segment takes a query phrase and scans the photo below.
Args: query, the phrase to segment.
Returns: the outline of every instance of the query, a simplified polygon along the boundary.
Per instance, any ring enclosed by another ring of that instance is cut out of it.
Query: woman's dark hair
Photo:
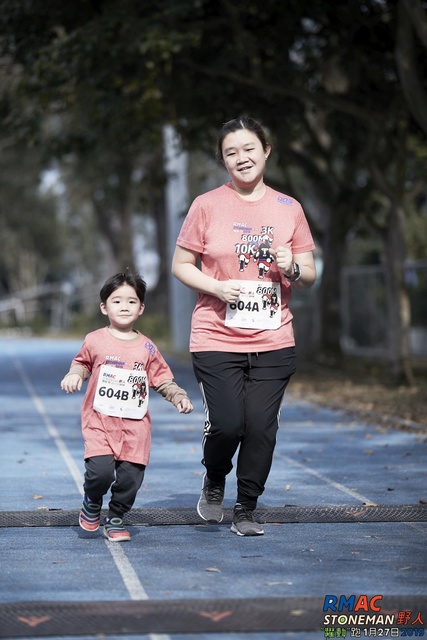
[[[219,162],[223,162],[222,145],[225,137],[229,134],[241,129],[245,129],[254,133],[260,141],[265,152],[269,146],[271,146],[267,139],[263,128],[259,122],[247,116],[242,116],[224,123],[218,135],[217,142],[217,150],[216,157]]]
[[[101,302],[105,304],[111,294],[124,284],[131,286],[135,291],[142,305],[144,303],[147,287],[145,282],[139,274],[131,273],[126,270],[124,273],[119,273],[107,279],[100,291],[100,296]]]

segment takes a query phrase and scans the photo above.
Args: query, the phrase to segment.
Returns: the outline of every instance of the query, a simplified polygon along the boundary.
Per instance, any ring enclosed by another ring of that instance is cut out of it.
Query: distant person
[[[224,124],[218,137],[217,156],[231,177],[231,181],[196,198],[192,204],[180,231],[173,259],[172,272],[183,283],[199,293],[192,319],[190,347],[195,375],[200,387],[206,411],[202,462],[206,469],[197,510],[202,519],[209,522],[222,522],[225,478],[232,468],[232,458],[237,451],[237,497],[230,530],[240,536],[261,535],[265,532],[254,516],[258,498],[263,493],[272,463],[281,406],[286,387],[296,368],[292,316],[288,306],[292,288],[304,289],[314,285],[316,274],[313,253],[315,246],[301,205],[292,197],[275,191],[264,183],[264,170],[271,148],[261,124],[248,117],[241,117]]]
[[[191,413],[193,406],[185,391],[174,382],[172,372],[153,342],[143,334],[133,328],[136,321],[143,313],[146,285],[142,277],[136,274],[120,273],[108,279],[100,290],[101,312],[109,318],[109,326],[92,332],[87,335],[81,349],[72,361],[70,370],[61,382],[61,388],[69,394],[81,389],[83,381],[90,377],[82,408],[82,428],[84,443],[85,472],[84,483],[84,498],[79,517],[79,524],[86,531],[93,532],[99,529],[103,499],[111,486],[111,498],[107,515],[103,522],[105,538],[113,542],[129,540],[130,534],[123,525],[123,515],[131,509],[143,480],[150,453],[151,443],[151,421],[148,409],[148,387],[152,387],[174,405],[180,413]],[[135,393],[135,384],[140,391]]]

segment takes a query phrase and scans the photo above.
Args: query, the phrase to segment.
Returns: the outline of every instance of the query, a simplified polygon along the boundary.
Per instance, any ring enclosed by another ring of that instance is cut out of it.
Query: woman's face
[[[246,129],[241,129],[228,134],[224,139],[222,145],[223,163],[229,174],[235,187],[244,191],[252,189],[263,182],[263,175],[267,158],[271,149],[269,145],[265,151],[257,135]]]

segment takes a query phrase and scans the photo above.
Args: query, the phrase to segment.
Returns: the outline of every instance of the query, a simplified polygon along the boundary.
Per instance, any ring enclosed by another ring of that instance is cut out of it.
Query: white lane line
[[[75,482],[80,493],[83,497],[83,476],[79,468],[73,459],[55,426],[49,417],[41,400],[38,396],[24,368],[18,359],[14,357],[14,363],[30,396],[37,411],[43,420],[49,434],[54,441],[62,456]]]
[[[120,573],[124,583],[130,595],[132,600],[149,600],[148,596],[131,564],[126,555],[121,544],[120,543],[108,542],[106,539],[105,542],[111,554]]]
[[[373,506],[378,506],[372,500],[345,486],[332,480],[328,477],[293,459],[283,454],[275,453],[275,457],[281,458],[290,464],[298,467],[302,469],[306,472],[314,476],[326,484],[330,485],[335,489],[341,492],[349,495],[355,499]]]
[[[337,490],[347,494],[356,499],[371,506],[379,506],[374,502],[353,490],[341,484],[334,481],[320,473],[303,464],[298,462],[287,456],[279,453],[275,453],[275,457],[279,457],[289,463],[302,469],[306,472],[316,477],[323,482],[331,486]],[[403,522],[403,524],[427,536],[427,529],[418,523],[407,522]]]
[[[11,355],[14,361],[15,367],[18,371],[32,401],[37,411],[41,417],[49,433],[59,450],[75,482],[79,492],[83,497],[83,476],[68,450],[57,429],[48,415],[44,406],[19,359],[15,355]],[[105,540],[106,545],[120,574],[131,599],[139,601],[149,599],[147,594],[144,588],[125,553],[120,543],[112,543]],[[170,636],[161,634],[149,634],[150,640],[170,640]]]

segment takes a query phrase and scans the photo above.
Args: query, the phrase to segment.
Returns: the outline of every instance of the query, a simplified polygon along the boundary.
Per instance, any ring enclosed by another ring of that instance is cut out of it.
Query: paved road
[[[427,525],[422,503],[427,501],[427,433],[416,434],[363,424],[346,414],[287,399],[283,409],[273,469],[259,508],[266,516],[265,537],[240,538],[230,533],[228,520],[217,526],[200,525],[195,510],[202,479],[200,438],[204,417],[198,390],[187,362],[169,357],[177,382],[187,388],[196,406],[193,413],[185,417],[153,392],[150,399],[153,422],[153,451],[144,484],[136,501],[131,543],[110,544],[99,534],[85,534],[75,523],[81,500],[83,467],[79,414],[82,395],[66,396],[58,385],[81,341],[0,338],[0,428],[1,434],[0,537],[1,541],[0,598],[0,637],[126,638],[160,640],[222,640],[318,639],[324,637],[322,607],[325,596],[382,595],[401,610],[413,612],[408,628],[418,612],[427,624]],[[142,635],[134,607],[153,606],[152,616],[159,622]],[[231,473],[226,490],[226,508],[234,505],[235,479]],[[44,515],[64,515],[66,524],[42,523]],[[293,506],[302,518],[287,522],[285,505]],[[383,517],[366,522],[366,513],[375,513],[375,504]],[[149,527],[143,514],[152,514],[160,520]],[[283,611],[289,615],[290,624],[277,621]],[[99,628],[93,629],[95,614],[99,606]],[[317,621],[305,625],[309,610]],[[12,511],[18,524],[9,524]],[[63,622],[49,627],[48,619]],[[406,626],[387,625],[400,631]],[[349,522],[341,516],[352,512]],[[409,515],[402,518],[405,504]]]

